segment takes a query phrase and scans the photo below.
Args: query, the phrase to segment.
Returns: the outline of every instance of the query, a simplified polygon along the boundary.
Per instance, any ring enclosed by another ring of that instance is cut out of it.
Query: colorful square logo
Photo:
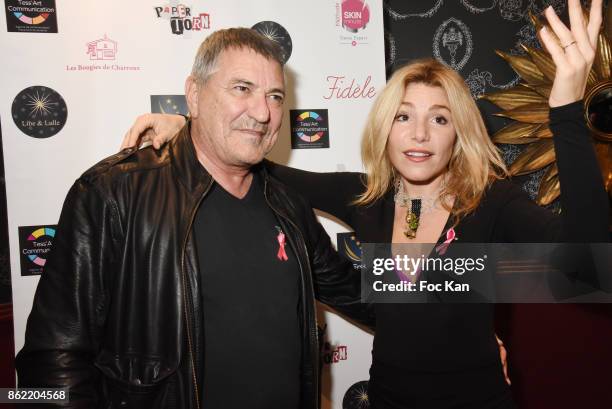
[[[51,33],[57,33],[58,31],[56,8],[55,0],[5,0],[5,10],[8,32]]]
[[[56,233],[57,225],[45,225],[43,226],[22,226],[18,227],[19,236],[20,252],[21,276],[27,276],[38,275],[42,274],[45,265],[52,247]]]
[[[291,144],[293,149],[306,149],[329,148],[330,144],[329,138],[328,109],[305,109],[303,110],[290,110],[291,134]]]

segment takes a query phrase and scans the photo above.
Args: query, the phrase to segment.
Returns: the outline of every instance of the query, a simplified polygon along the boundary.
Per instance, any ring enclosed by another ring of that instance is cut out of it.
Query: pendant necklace
[[[433,197],[411,196],[406,193],[403,187],[403,184],[401,178],[396,185],[396,191],[394,197],[394,201],[402,207],[406,207],[405,226],[404,235],[409,239],[415,239],[420,222],[421,215],[435,209],[440,197]]]

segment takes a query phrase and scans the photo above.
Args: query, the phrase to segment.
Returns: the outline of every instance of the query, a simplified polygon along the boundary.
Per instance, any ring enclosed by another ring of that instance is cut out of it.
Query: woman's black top
[[[509,393],[502,375],[498,348],[494,333],[492,304],[376,304],[376,323],[370,384],[370,399],[375,408],[448,408],[463,405],[472,408],[507,407]],[[582,100],[565,106],[551,109],[550,120],[560,180],[562,213],[557,215],[535,204],[521,188],[508,180],[497,180],[490,185],[477,209],[459,222],[454,229],[461,242],[495,243],[514,242],[608,242],[608,201],[588,130],[584,122]],[[364,207],[350,204],[364,189],[364,174],[351,172],[319,173],[307,172],[272,164],[272,174],[304,195],[313,207],[333,215],[353,228],[360,242],[382,243],[391,241],[394,215],[394,203],[392,190],[371,206]],[[442,234],[451,227],[450,219]]]

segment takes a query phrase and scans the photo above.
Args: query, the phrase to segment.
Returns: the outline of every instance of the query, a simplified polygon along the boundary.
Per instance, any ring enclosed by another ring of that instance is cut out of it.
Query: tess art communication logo
[[[19,232],[19,237],[21,260],[21,276],[41,275],[47,260],[49,252],[51,251],[56,232],[56,225],[48,225],[46,226],[21,226],[18,228]]]
[[[55,135],[62,129],[66,122],[67,116],[67,107],[65,102],[61,95],[54,90],[44,86],[32,86],[21,91],[15,98],[12,105],[12,116],[15,124],[22,132],[29,136],[36,138],[47,138]]]
[[[55,0],[5,0],[7,27],[8,32],[54,33],[58,33]]]
[[[159,6],[154,8],[157,18],[164,19],[169,21],[172,33],[178,35],[183,35],[185,32],[198,31],[210,29],[210,15],[207,13],[200,13],[197,15],[193,11],[192,7],[181,4],[171,5],[173,4],[165,4],[167,5]]]
[[[290,110],[292,142],[292,149],[298,149],[329,148],[329,137],[328,114],[327,109]]]
[[[355,46],[359,44],[367,44],[367,36],[358,33],[365,30],[370,20],[370,8],[366,0],[344,0],[340,3],[336,3],[336,26],[341,27],[344,32],[350,33],[350,35],[345,34],[340,36],[340,43]]]

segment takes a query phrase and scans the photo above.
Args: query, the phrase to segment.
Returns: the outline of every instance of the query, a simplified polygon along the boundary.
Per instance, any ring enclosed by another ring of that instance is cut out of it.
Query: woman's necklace
[[[412,196],[408,195],[404,190],[401,178],[396,185],[396,191],[394,197],[394,201],[402,207],[406,207],[407,209],[405,220],[406,225],[405,226],[404,235],[410,239],[415,239],[420,222],[420,217],[421,215],[429,212],[438,207],[439,200],[439,196],[432,197]]]

